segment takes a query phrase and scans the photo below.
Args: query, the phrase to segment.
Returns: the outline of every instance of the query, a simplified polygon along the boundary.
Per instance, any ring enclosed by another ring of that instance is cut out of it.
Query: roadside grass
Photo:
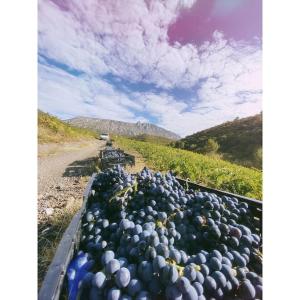
[[[41,111],[38,111],[38,143],[42,144],[45,143],[59,143],[71,141],[77,141],[96,138],[99,137],[97,133],[91,130],[75,127],[68,124],[55,117]]]
[[[81,207],[82,199],[79,201],[74,201],[71,206],[68,206],[61,210],[55,213],[48,221],[38,225],[38,289],[41,285],[48,268],[54,256],[57,247],[61,239],[64,232],[68,226],[73,217],[80,208]]]

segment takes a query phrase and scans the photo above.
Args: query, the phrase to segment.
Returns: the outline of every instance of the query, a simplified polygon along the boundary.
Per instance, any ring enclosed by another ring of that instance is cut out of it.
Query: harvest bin
[[[132,155],[128,154],[123,151],[119,149],[110,148],[112,149],[108,149],[102,150],[100,152],[100,166],[102,170],[113,167],[113,166],[118,165],[124,167],[127,165],[134,166],[135,164],[135,157]],[[121,156],[117,157],[109,157],[107,156],[111,153],[117,153]]]
[[[81,219],[86,210],[87,203],[92,190],[92,186],[97,174],[95,172],[91,177],[85,190],[83,196],[83,203],[81,208],[73,218],[65,232],[58,246],[54,257],[49,267],[39,292],[38,299],[41,300],[56,300],[61,299],[62,292],[66,287],[67,283],[66,276],[66,271],[68,266],[79,246],[81,231]],[[214,193],[220,196],[236,197],[240,201],[247,203],[256,221],[254,225],[256,232],[262,237],[262,201],[257,200],[215,189],[206,187],[183,179],[177,178],[178,181],[187,189],[192,188],[200,191]]]

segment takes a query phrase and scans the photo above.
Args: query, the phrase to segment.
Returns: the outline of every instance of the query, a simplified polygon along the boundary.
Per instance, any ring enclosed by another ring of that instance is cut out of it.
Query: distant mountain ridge
[[[150,123],[141,123],[143,122],[132,123],[120,121],[104,119],[93,118],[89,117],[83,117],[79,116],[65,121],[65,122],[77,127],[89,129],[93,130],[99,133],[107,133],[128,136],[135,136],[144,134],[158,136],[174,140],[180,139],[180,136],[175,133]]]

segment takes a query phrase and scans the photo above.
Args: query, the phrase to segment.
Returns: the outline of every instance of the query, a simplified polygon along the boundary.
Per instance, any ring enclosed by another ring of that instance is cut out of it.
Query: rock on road
[[[100,149],[105,148],[105,141],[92,140],[90,141],[66,143],[61,145],[57,144],[49,144],[39,145],[38,170],[38,222],[45,221],[57,210],[73,205],[77,201],[81,201],[83,191],[86,185],[89,176],[94,172]]]

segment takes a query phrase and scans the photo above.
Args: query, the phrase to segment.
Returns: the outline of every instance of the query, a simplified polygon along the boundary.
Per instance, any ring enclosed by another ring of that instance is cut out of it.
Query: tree
[[[182,141],[180,140],[175,142],[175,147],[178,148],[184,149],[185,145],[186,144]]]
[[[256,164],[260,169],[262,166],[262,162],[263,156],[262,149],[261,147],[257,149],[254,153],[254,159]]]
[[[217,152],[220,146],[219,145],[214,139],[210,138],[209,138],[203,148],[203,152],[207,154],[212,154]]]

